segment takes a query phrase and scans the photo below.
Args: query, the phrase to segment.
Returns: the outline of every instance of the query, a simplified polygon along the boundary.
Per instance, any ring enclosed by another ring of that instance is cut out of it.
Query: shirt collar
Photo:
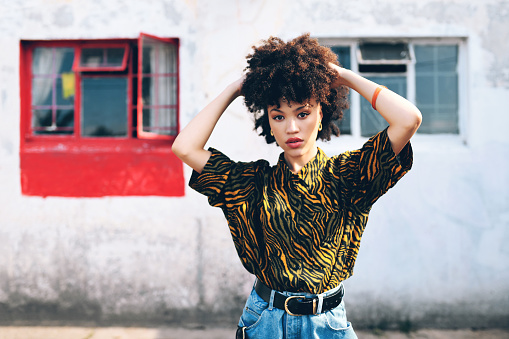
[[[312,185],[319,176],[321,172],[327,161],[327,157],[323,151],[318,147],[317,153],[314,158],[313,158],[303,167],[299,173],[295,174],[291,171],[286,163],[284,156],[284,153],[281,153],[277,164],[277,170],[282,176],[284,181],[292,180],[298,180],[305,183],[308,188],[312,186]]]

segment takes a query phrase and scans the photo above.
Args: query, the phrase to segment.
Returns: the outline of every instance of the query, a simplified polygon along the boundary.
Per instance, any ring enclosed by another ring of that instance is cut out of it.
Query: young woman
[[[237,252],[245,268],[257,278],[239,322],[238,338],[357,338],[346,317],[343,300],[343,281],[351,275],[371,206],[412,167],[412,151],[409,141],[420,125],[422,115],[415,106],[390,90],[339,66],[336,55],[306,34],[287,42],[271,37],[249,55],[245,76],[230,85],[199,113],[180,133],[173,144],[173,152],[194,169],[190,182],[191,187],[207,196],[210,204],[222,209],[227,220]],[[255,114],[255,126],[268,143],[276,142],[283,151],[276,165],[271,167],[265,159],[252,162],[234,162],[216,149],[204,147],[220,117],[232,101],[242,94],[249,111]],[[334,121],[340,119],[346,106],[349,87],[369,101],[389,124],[388,128],[369,139],[360,150],[351,151],[329,158],[317,146],[316,139],[330,140],[331,134],[339,135],[339,131]]]

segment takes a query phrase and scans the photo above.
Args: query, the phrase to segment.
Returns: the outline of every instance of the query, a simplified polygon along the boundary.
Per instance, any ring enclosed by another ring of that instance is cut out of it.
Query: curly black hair
[[[317,139],[330,140],[332,134],[339,136],[339,129],[333,121],[338,121],[342,118],[344,110],[348,108],[348,87],[342,86],[330,88],[337,76],[336,72],[328,66],[329,62],[339,65],[336,54],[329,48],[320,45],[316,39],[310,38],[310,34],[306,33],[285,43],[281,38],[271,37],[267,40],[263,40],[261,46],[253,46],[254,52],[247,57],[246,77],[242,86],[242,92],[248,110],[255,115],[255,130],[261,127],[260,136],[264,136],[268,144],[275,142],[275,138],[271,135],[267,107],[273,105],[279,106],[280,101],[304,103],[313,98],[321,104],[323,116],[322,121],[322,129],[318,134]]]

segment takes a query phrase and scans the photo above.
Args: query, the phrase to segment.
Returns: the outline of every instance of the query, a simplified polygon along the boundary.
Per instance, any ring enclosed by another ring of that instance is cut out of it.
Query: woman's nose
[[[298,128],[297,123],[295,119],[288,119],[287,122],[287,131],[285,132],[289,133],[289,134],[298,132]]]

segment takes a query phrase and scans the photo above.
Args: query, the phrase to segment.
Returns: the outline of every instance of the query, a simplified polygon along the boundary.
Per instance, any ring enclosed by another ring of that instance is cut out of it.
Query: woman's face
[[[318,130],[322,117],[321,106],[315,99],[311,99],[304,103],[288,102],[281,100],[279,107],[276,105],[268,107],[268,114],[270,126],[277,143],[284,151],[287,162],[297,161],[305,164],[315,156],[317,151],[316,142]]]

